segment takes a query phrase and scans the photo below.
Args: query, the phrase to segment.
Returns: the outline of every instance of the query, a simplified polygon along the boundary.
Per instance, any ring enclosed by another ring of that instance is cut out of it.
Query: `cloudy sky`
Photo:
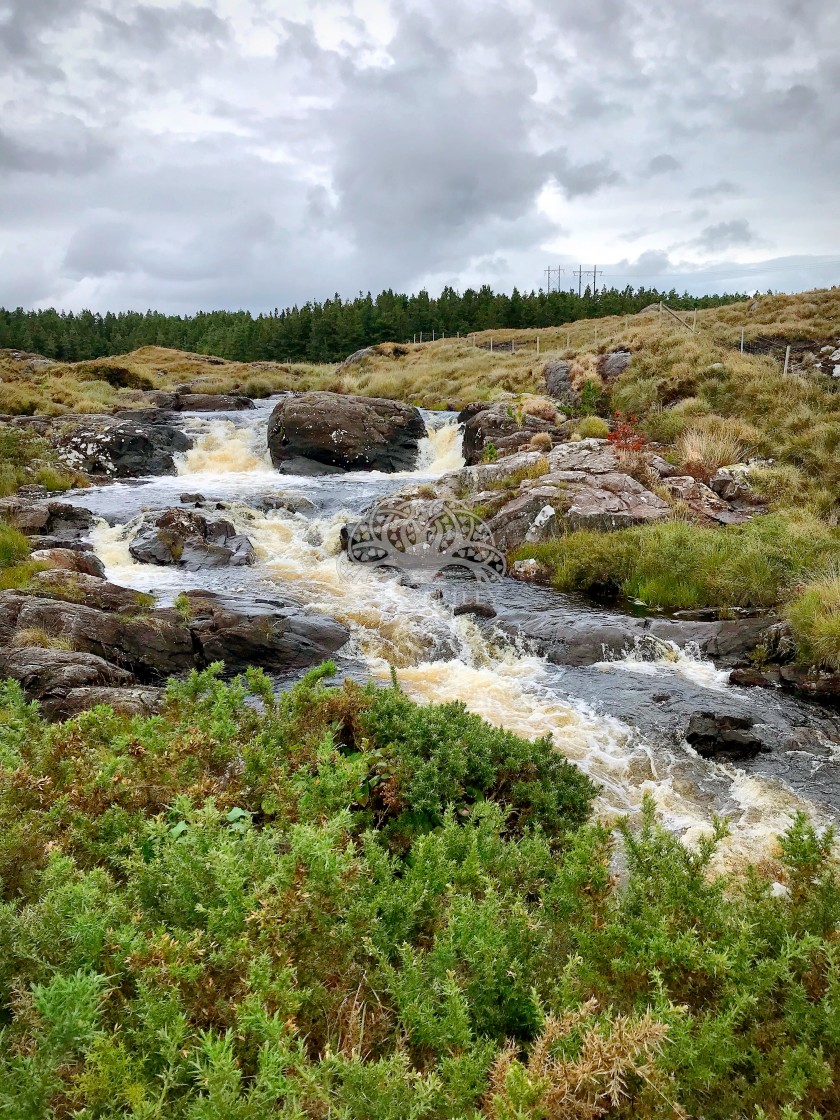
[[[573,268],[599,266],[606,284],[644,283],[706,290],[801,289],[840,281],[840,6],[833,0],[413,0],[0,0],[0,304],[99,309],[266,308],[368,290],[489,284],[498,289],[545,287],[545,267],[562,268],[561,285],[571,286]]]

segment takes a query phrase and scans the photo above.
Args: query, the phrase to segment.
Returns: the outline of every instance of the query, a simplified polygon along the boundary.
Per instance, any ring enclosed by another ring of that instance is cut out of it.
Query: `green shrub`
[[[606,438],[610,431],[610,426],[608,422],[602,418],[597,416],[584,416],[575,424],[578,434],[583,438]]]

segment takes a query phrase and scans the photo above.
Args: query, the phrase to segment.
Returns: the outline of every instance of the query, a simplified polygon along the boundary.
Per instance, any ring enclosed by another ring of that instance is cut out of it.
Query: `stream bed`
[[[551,591],[507,579],[482,587],[497,613],[496,620],[452,613],[464,586],[414,587],[355,565],[351,575],[341,561],[341,527],[408,482],[429,482],[463,465],[458,425],[453,414],[426,414],[428,430],[415,471],[399,475],[359,472],[310,478],[278,474],[266,452],[266,430],[274,399],[245,412],[181,414],[181,422],[195,445],[179,458],[177,475],[96,487],[69,497],[101,518],[89,538],[113,582],[154,594],[163,606],[185,590],[216,591],[246,610],[249,600],[281,598],[338,620],[350,629],[350,640],[336,659],[340,675],[387,681],[393,665],[403,688],[419,701],[459,700],[488,720],[529,737],[546,735],[601,786],[598,809],[607,818],[637,810],[645,793],[652,794],[666,824],[690,840],[709,829],[715,813],[727,818],[731,834],[724,847],[730,858],[754,855],[757,845],[784,828],[797,809],[822,822],[840,813],[840,714],[769,690],[732,688],[725,673],[690,648],[665,647],[660,658],[631,649],[623,656],[584,666],[555,665],[519,633],[517,620],[551,614],[553,626],[595,624],[606,612]],[[258,555],[256,565],[198,572],[135,563],[128,550],[142,512],[181,505],[181,495],[202,495],[206,515],[222,503],[225,517],[250,538]],[[705,709],[750,716],[770,729],[775,748],[736,765],[701,758],[681,737],[689,716]],[[272,507],[280,494],[307,500],[301,513]],[[514,622],[500,629],[506,615]]]

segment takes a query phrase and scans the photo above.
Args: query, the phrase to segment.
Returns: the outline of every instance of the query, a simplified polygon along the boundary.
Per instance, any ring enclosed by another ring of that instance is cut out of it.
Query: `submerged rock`
[[[224,519],[210,521],[197,511],[173,508],[143,523],[129,546],[130,555],[139,562],[160,565],[174,565],[192,571],[230,566],[252,565],[257,557],[249,537],[237,533],[232,523]]]
[[[378,470],[390,473],[413,469],[417,460],[419,440],[427,434],[420,412],[414,407],[390,399],[347,396],[326,392],[309,392],[290,395],[280,401],[272,413],[268,429],[268,445],[273,465],[282,472],[309,475],[336,473],[352,470]]]
[[[712,712],[700,712],[691,717],[685,733],[685,739],[702,757],[719,756],[735,759],[751,756],[772,749],[751,718]]]

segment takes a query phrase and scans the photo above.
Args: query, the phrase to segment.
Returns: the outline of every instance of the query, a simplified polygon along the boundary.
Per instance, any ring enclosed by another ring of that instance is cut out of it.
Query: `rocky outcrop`
[[[30,538],[36,547],[45,548],[76,545],[92,526],[94,519],[90,511],[65,502],[51,501],[28,501],[15,496],[0,500],[0,518]]]
[[[192,571],[231,566],[253,565],[257,557],[249,537],[237,533],[232,523],[224,519],[210,521],[197,511],[173,508],[143,522],[129,546],[130,555],[138,562],[159,565],[174,565]]]
[[[11,650],[2,660],[3,675],[20,682],[28,698],[38,700],[45,715],[50,719],[66,718],[96,703],[124,700],[129,687],[135,684],[134,675],[93,654],[32,646]],[[106,692],[111,699],[101,700],[102,692]]]
[[[86,575],[104,578],[105,570],[103,563],[93,552],[84,552],[67,548],[55,547],[36,550],[31,553],[31,559],[36,562],[47,566],[50,570],[80,573]]]
[[[101,577],[84,572],[58,569],[37,573],[30,578],[29,589],[36,595],[72,603],[82,603],[89,607],[115,613],[134,616],[150,607],[153,603],[151,597],[133,589],[112,583]]]
[[[190,606],[189,627],[204,663],[222,661],[230,671],[257,665],[280,671],[310,666],[328,658],[345,644],[350,632],[334,620],[315,614],[306,613],[300,607],[279,601],[255,600],[234,607],[222,597],[208,592],[194,591],[186,593]]]
[[[335,473],[354,470],[377,470],[387,472],[410,470],[416,465],[419,440],[427,434],[419,410],[414,407],[384,398],[369,398],[322,392],[290,394],[278,403],[271,415],[268,431],[268,445],[273,465],[285,473],[312,475]]]
[[[172,475],[176,473],[174,455],[190,450],[193,442],[181,430],[166,422],[140,421],[124,417],[95,416],[76,421],[69,430],[53,429],[52,440],[60,458],[67,466],[83,472],[117,478],[126,478],[161,475]]]
[[[633,354],[629,350],[620,349],[600,356],[597,363],[597,371],[605,381],[610,382],[616,379],[629,365]]]
[[[463,456],[468,465],[481,464],[491,444],[495,451],[512,451],[528,445],[533,436],[541,432],[550,434],[553,442],[567,438],[568,432],[566,428],[530,415],[517,415],[512,406],[503,403],[470,405],[459,413],[458,421],[463,425]]]
[[[65,641],[75,651],[91,653],[131,671],[139,679],[147,683],[187,671],[196,665],[192,636],[182,618],[173,610],[159,610],[131,615],[96,608],[85,603],[70,602],[22,592],[10,591],[0,593],[0,644],[9,644],[16,633],[37,632]]]
[[[572,363],[566,360],[556,359],[546,363],[542,370],[546,388],[547,394],[564,408],[568,410],[574,410],[580,402],[580,394],[572,383],[571,378]]]

